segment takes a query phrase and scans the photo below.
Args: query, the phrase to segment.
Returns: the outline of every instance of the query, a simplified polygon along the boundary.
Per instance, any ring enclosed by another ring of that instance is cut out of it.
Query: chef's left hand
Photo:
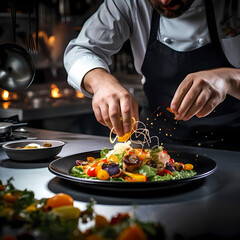
[[[212,112],[216,107],[219,104],[225,99],[227,94],[234,91],[232,84],[231,68],[220,68],[218,69],[208,70],[189,74],[181,83],[176,91],[171,103],[171,109],[175,112],[175,116],[177,120],[188,120],[195,115],[200,118],[205,116]]]

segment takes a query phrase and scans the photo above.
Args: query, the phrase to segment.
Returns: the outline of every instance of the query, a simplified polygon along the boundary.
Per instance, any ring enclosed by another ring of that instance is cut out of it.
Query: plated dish
[[[55,140],[24,140],[20,141],[16,141],[4,144],[2,147],[10,159],[18,161],[35,161],[42,160],[51,159],[61,152],[62,149],[65,144],[64,142]]]
[[[173,187],[208,176],[216,170],[216,163],[211,159],[193,154],[173,151],[170,150],[166,151],[159,143],[159,138],[156,136],[151,137],[149,131],[144,123],[139,121],[137,122],[133,119],[132,130],[121,138],[117,136],[112,140],[113,129],[111,130],[109,138],[111,143],[118,141],[111,150],[106,148],[98,151],[89,152],[77,154],[52,161],[49,166],[49,170],[60,177],[76,183],[80,184],[84,187],[102,188],[109,189],[129,189],[136,190],[145,189],[149,190],[158,188]],[[153,140],[156,140],[156,144],[152,147]],[[139,125],[134,127],[136,123]],[[139,147],[133,147],[134,145]]]
[[[132,182],[163,181],[180,179],[192,177],[197,174],[194,169],[194,165],[190,163],[183,163],[174,160],[162,146],[151,148],[153,149],[145,148],[135,148],[131,146],[131,140],[123,143],[117,143],[112,150],[105,148],[101,150],[99,158],[95,158],[89,155],[86,159],[76,160],[76,165],[71,170],[71,175],[75,177],[91,179],[96,180],[117,181]]]
[[[170,156],[179,162],[193,164],[197,175],[192,176],[192,177],[173,180],[161,181],[133,182],[113,181],[97,180],[84,178],[80,178],[72,176],[72,169],[76,164],[76,159],[85,159],[90,156],[95,158],[99,158],[101,150],[95,151],[86,152],[72,155],[54,160],[49,165],[49,170],[54,174],[61,178],[69,181],[76,184],[90,188],[104,189],[109,190],[134,190],[146,190],[159,189],[172,188],[177,187],[190,182],[207,177],[215,171],[217,167],[215,161],[207,157],[190,153],[171,150],[169,148],[168,152]]]

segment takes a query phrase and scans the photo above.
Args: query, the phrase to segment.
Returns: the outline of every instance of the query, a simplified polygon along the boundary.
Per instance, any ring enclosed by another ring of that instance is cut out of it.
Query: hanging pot
[[[8,91],[16,92],[21,91],[27,88],[32,82],[34,78],[35,74],[35,68],[33,60],[31,56],[26,49],[17,44],[13,43],[6,43],[0,45],[0,87]]]

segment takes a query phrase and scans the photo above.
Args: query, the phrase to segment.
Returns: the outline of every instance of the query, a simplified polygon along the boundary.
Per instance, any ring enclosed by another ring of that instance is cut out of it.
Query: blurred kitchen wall
[[[67,87],[71,88],[67,83],[67,75],[63,65],[63,54],[66,47],[70,40],[77,37],[84,23],[99,7],[103,0],[1,0],[0,9],[0,43],[13,42],[13,32],[16,32],[16,43],[28,49],[27,43],[29,36],[33,36],[37,54],[32,54],[36,67],[36,73],[33,83],[18,100],[12,100],[11,102],[2,99],[2,105],[8,103],[9,107],[5,111],[10,111],[15,108],[20,109],[23,113],[23,121],[25,121],[24,114],[26,112],[28,123],[30,127],[34,127],[47,129],[102,135],[108,134],[108,129],[97,123],[90,105],[88,112],[84,108],[84,113],[72,115],[67,113],[71,106],[65,108],[63,116],[53,116],[57,105],[61,105],[61,100],[63,102],[75,101],[64,97],[58,100],[48,96],[40,96],[40,92],[47,89],[51,84],[55,84],[60,88],[61,85],[68,85],[59,90],[66,91]],[[127,83],[130,92],[135,93],[135,85],[139,86],[140,78],[136,74],[133,64],[133,59],[129,42],[126,42],[119,53],[113,56],[111,70],[123,84]],[[46,108],[46,104],[50,109],[51,113],[51,118],[39,113]],[[35,112],[34,119],[29,118],[28,109]],[[79,109],[83,108],[84,104],[79,101]],[[14,14],[16,17],[16,25],[13,29],[14,23]],[[87,102],[84,98],[81,102]],[[41,118],[37,119],[38,113]]]

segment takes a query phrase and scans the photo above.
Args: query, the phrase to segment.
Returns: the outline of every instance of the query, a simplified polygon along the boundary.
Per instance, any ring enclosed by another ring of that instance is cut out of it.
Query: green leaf
[[[101,158],[105,158],[109,151],[109,149],[107,148],[103,148],[100,153],[101,157]]]
[[[157,173],[157,169],[149,166],[148,165],[144,165],[143,167],[142,165],[138,171],[139,173],[144,175],[148,178],[155,176]]]

